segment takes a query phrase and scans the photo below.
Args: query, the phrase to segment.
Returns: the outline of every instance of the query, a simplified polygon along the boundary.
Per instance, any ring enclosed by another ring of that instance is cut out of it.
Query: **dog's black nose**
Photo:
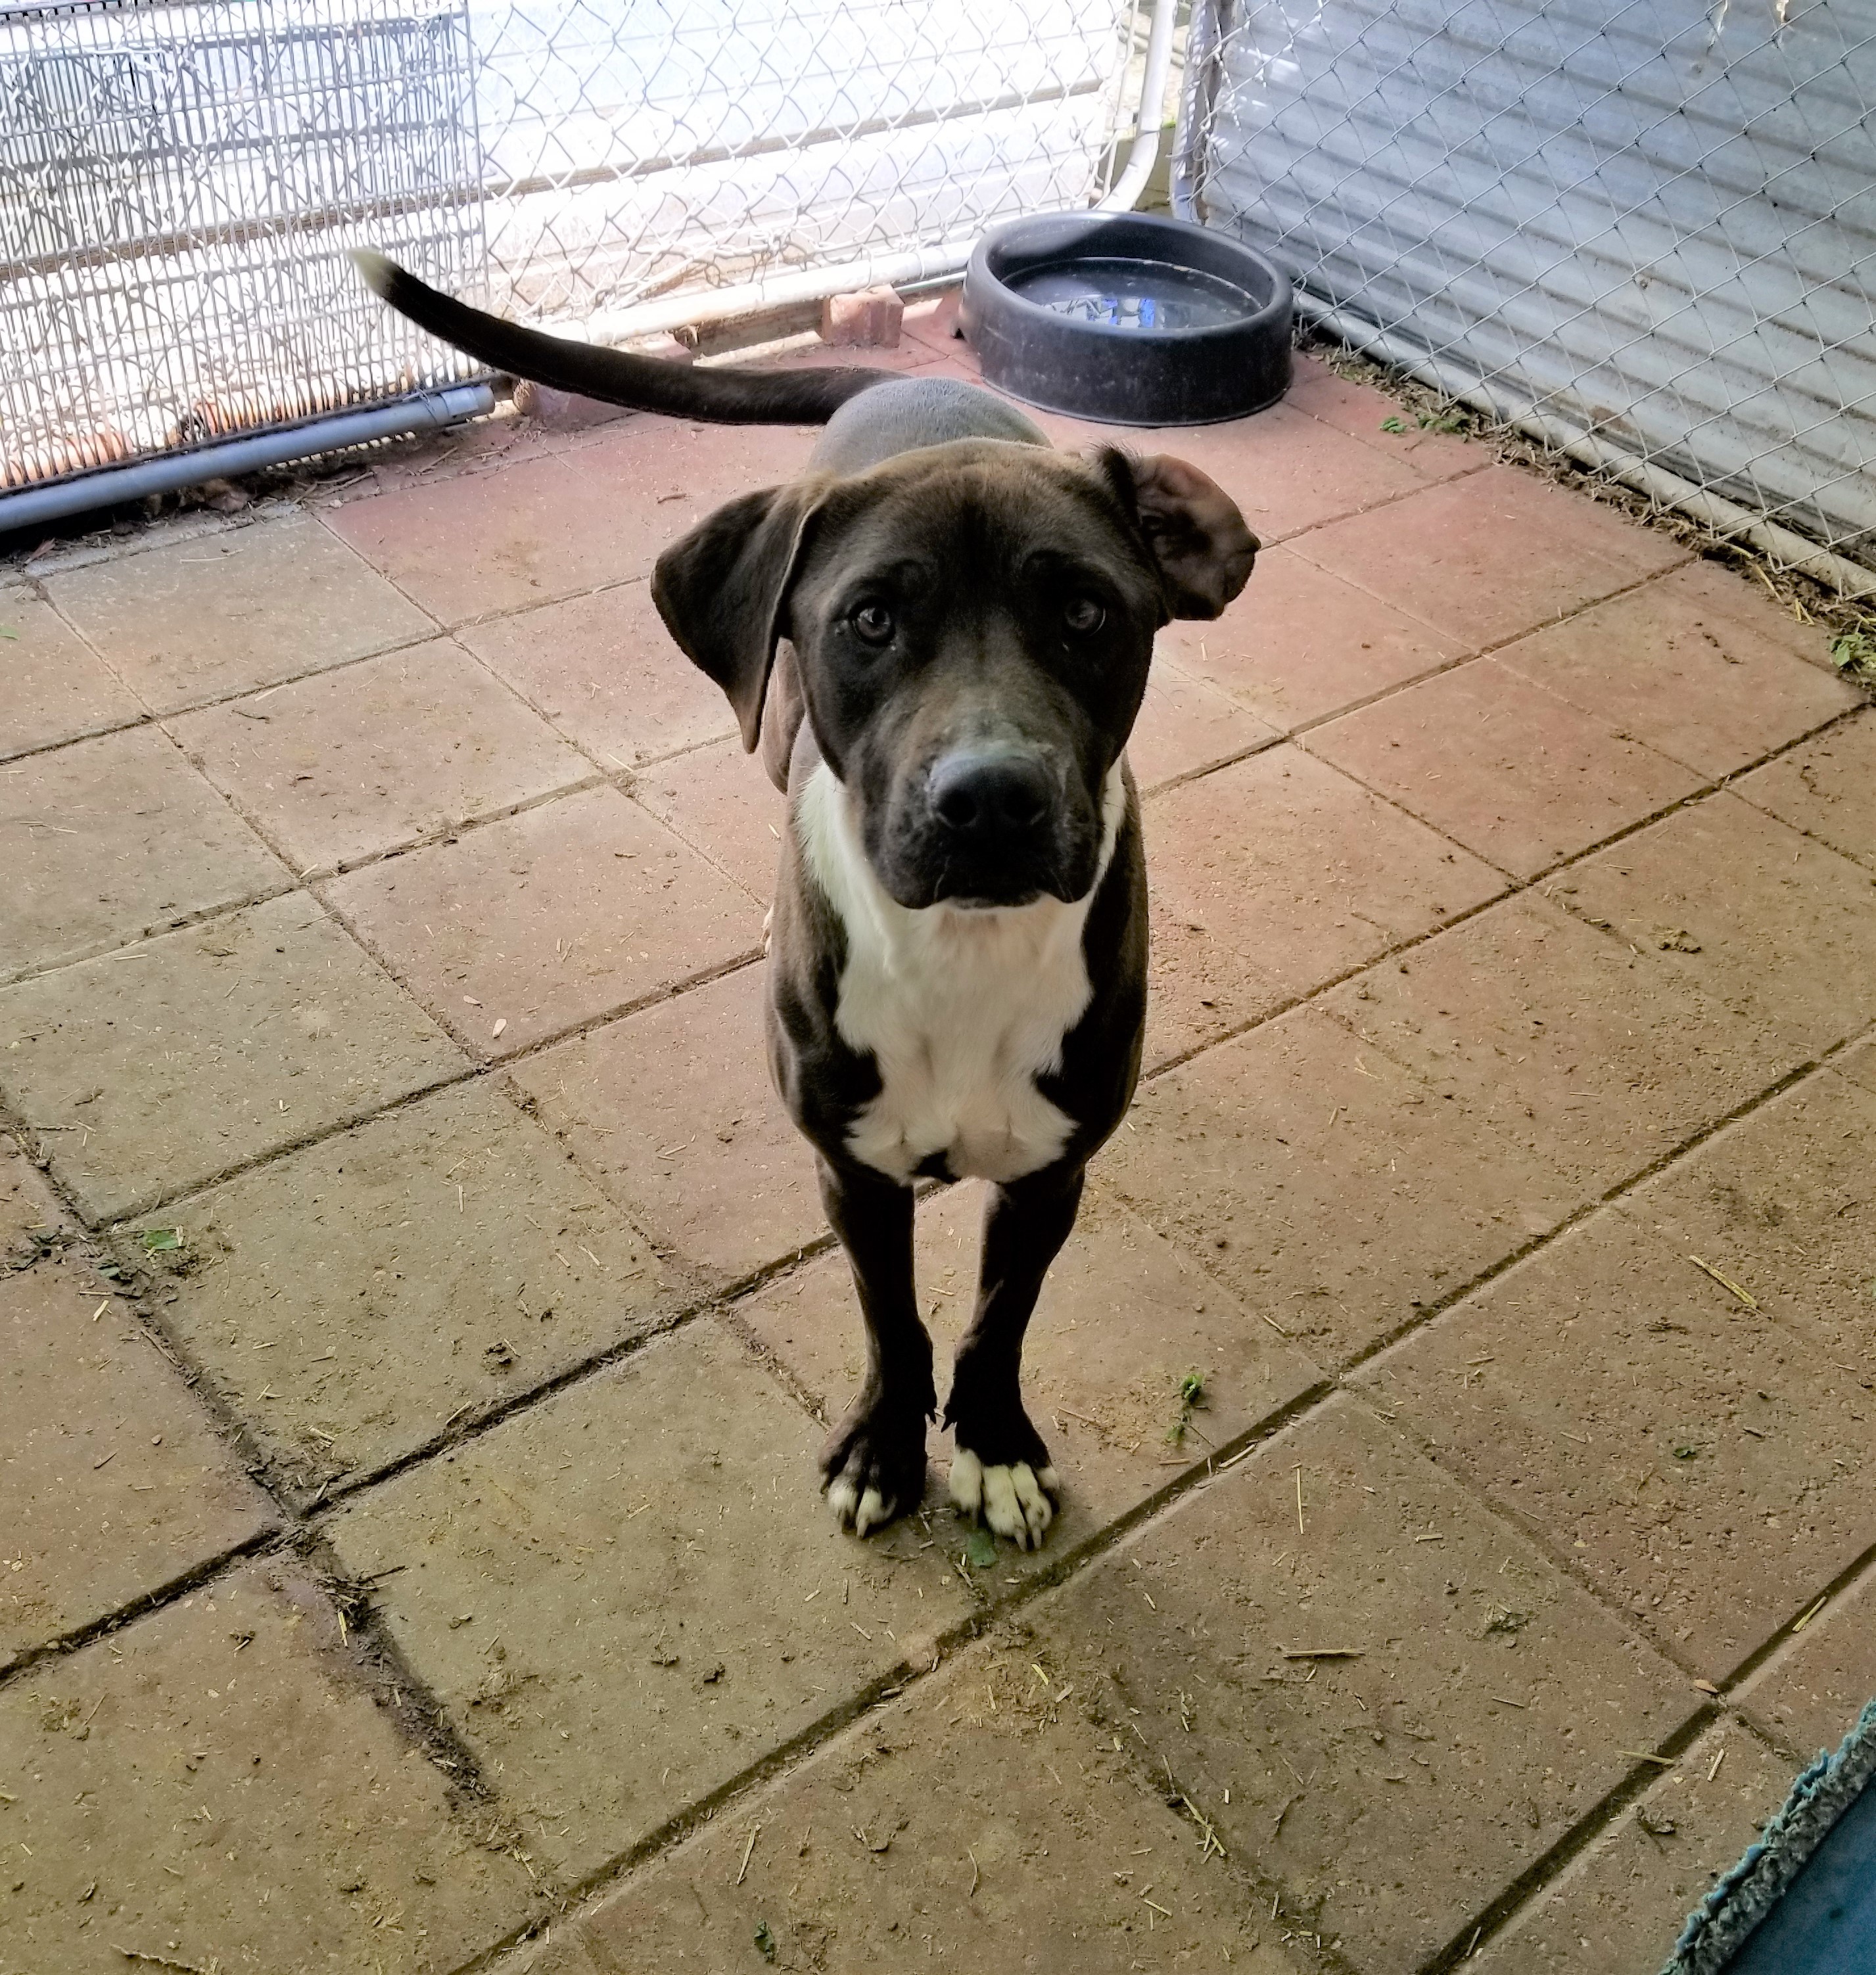
[[[981,843],[1007,834],[1027,835],[1034,831],[1048,813],[1052,785],[1041,764],[1032,756],[1007,750],[960,751],[941,758],[931,771],[928,787],[933,811],[948,830],[956,836]]]

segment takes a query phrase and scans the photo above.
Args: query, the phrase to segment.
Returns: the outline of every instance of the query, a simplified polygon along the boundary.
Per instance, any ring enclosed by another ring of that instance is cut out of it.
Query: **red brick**
[[[60,610],[154,711],[169,711],[421,639],[435,629],[432,620],[314,521],[296,517],[235,528],[48,577],[46,587]]]
[[[1477,1293],[1358,1375],[1375,1398],[1646,1627],[1659,1643],[1710,1681],[1723,1681],[1867,1549],[1876,1510],[1876,1400],[1792,1336],[1774,1329],[1664,1242],[1618,1213],[1604,1212]]]
[[[614,1198],[679,1257],[723,1279],[744,1276],[826,1236],[811,1149],[795,1131],[770,1084],[764,1034],[764,970],[751,966],[514,1065],[514,1081],[538,1101],[541,1115]]]
[[[1510,872],[1527,878],[1697,790],[1701,778],[1496,663],[1483,659],[1442,674],[1313,730],[1306,744],[1315,752]]]
[[[1520,1150],[1313,1009],[1296,1010],[1145,1084],[1127,1123],[1099,1156],[1096,1172],[1166,1231],[1185,1241],[1257,1313],[1329,1363],[1359,1352],[1565,1219],[1581,1198],[1536,1157]]]
[[[860,290],[826,298],[823,303],[820,333],[823,341],[830,344],[890,348],[899,342],[905,304],[890,286],[878,284]]]
[[[204,710],[174,723],[183,748],[281,849],[297,871],[334,870],[478,817],[491,814],[593,776],[593,767],[499,682],[447,639],[277,688],[252,701]]]
[[[1308,558],[1452,635],[1480,646],[1512,639],[1687,558],[1678,544],[1510,465],[1496,465],[1368,514],[1321,529],[1298,547]]]
[[[0,641],[3,641],[8,692],[0,705],[0,759],[132,722],[143,717],[143,708],[85,644],[67,628],[49,606],[23,590],[0,590]]]
[[[436,845],[374,865],[333,885],[328,896],[350,925],[468,1050],[485,1058],[503,1057],[760,951],[761,914],[745,895],[625,797],[608,787],[566,797]]]
[[[628,768],[734,732],[735,723],[722,692],[683,656],[662,624],[644,581],[636,581],[468,627],[459,639],[570,740],[607,767]]]
[[[1869,868],[1876,869],[1876,712],[1865,711],[1749,774],[1732,785],[1743,797]]]
[[[1182,670],[1212,683],[1281,729],[1309,723],[1402,684],[1465,656],[1467,646],[1314,566],[1290,548],[1277,547],[1261,553],[1247,588],[1219,621],[1206,623],[1175,623],[1161,632],[1158,645]]]
[[[1422,1073],[1581,1186],[1598,1191],[1637,1173],[1693,1131],[1713,1123],[1803,1059],[1769,1027],[1730,1011],[1667,967],[1660,953],[1641,953],[1529,893],[1495,907],[1422,946],[1401,963],[1388,962],[1332,991],[1324,1004],[1379,1047]]]
[[[216,1434],[178,1370],[166,1361],[126,1305],[87,1268],[70,1261],[0,1275],[0,1395],[8,1423],[0,1482],[0,1664],[160,1589],[270,1525],[271,1506]]]
[[[1800,626],[1743,575],[1702,560],[1682,567],[1508,647],[1498,656],[1504,666],[1566,699],[1596,719],[1710,778],[1732,773],[1795,740],[1860,700],[1852,688],[1819,668],[1827,642],[1822,632]]]

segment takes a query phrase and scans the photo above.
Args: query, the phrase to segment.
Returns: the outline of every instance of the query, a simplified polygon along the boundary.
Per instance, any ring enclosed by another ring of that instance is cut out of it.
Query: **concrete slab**
[[[402,1736],[353,1669],[332,1609],[295,1565],[275,1560],[245,1566],[71,1658],[49,1664],[0,1694],[0,1760],[8,1774],[8,1833],[18,1846],[0,1893],[9,1955],[45,1975],[105,1975],[140,1961],[234,1971],[302,1970],[442,1975],[540,1911],[527,1868],[496,1839],[489,1809],[452,1802],[445,1773]]]
[[[297,516],[270,520],[48,577],[44,586],[54,605],[154,711],[168,713],[421,639],[434,630],[433,621],[314,521]]]
[[[473,817],[490,816],[593,777],[593,769],[497,679],[449,641],[437,641],[176,721],[173,729],[185,748],[302,874],[343,869],[360,859],[442,833]]]
[[[1799,1630],[1796,1625],[1777,1652],[1738,1690],[1738,1704],[1766,1730],[1807,1761],[1822,1751],[1834,1751],[1876,1694],[1876,1582],[1866,1576],[1826,1602]]]
[[[178,925],[197,915],[288,889],[291,876],[223,799],[157,728],[147,726],[88,740],[0,768],[0,813],[6,816],[6,857],[0,863],[0,979],[71,959]]]
[[[740,740],[732,736],[648,768],[632,781],[633,797],[766,908],[773,899],[784,833],[788,826],[787,803],[769,780],[759,761],[744,754]]]
[[[1639,1765],[1630,1751],[1650,1752],[1690,1718],[1701,1697],[1585,1593],[1387,1427],[1345,1398],[1334,1398],[1032,1609],[1035,1656],[1056,1681],[1069,1683],[1148,1772],[1170,1772],[1230,1853],[1275,1887],[1280,1916],[1355,1970],[1395,1975],[1466,1939],[1474,1915]]]
[[[136,721],[146,713],[139,701],[44,601],[23,588],[0,588],[0,643],[3,643],[8,692],[0,710],[0,760]]]
[[[534,1123],[490,1086],[471,1083],[400,1108],[201,1195],[167,1215],[182,1243],[142,1259],[166,1328],[252,1431],[281,1485],[304,1494],[398,1459],[457,1422],[645,1331],[673,1308],[679,1288],[623,1218]],[[121,1246],[139,1257],[144,1245],[133,1231]]]
[[[27,1123],[45,1132],[54,1172],[94,1224],[134,1212],[467,1069],[466,1060],[306,895],[296,893],[196,928],[0,990],[0,1092]]]
[[[754,965],[516,1063],[509,1073],[606,1191],[672,1253],[721,1282],[741,1277],[827,1237],[810,1148],[793,1129],[771,1086],[763,1039],[764,970]]]
[[[0,1665],[101,1619],[134,1600],[155,1593],[272,1525],[274,1512],[183,1382],[109,1285],[74,1260],[0,1275],[0,1392],[8,1424],[0,1461]]]
[[[1365,1350],[1478,1274],[1560,1224],[1583,1196],[1541,1158],[1505,1141],[1470,1108],[1448,1100],[1313,1008],[1295,1011],[1145,1086],[1127,1123],[1100,1156],[1096,1171],[1161,1228],[1184,1241],[1263,1319],[1332,1365]]]
[[[1693,1671],[1715,1683],[1726,1678],[1864,1553],[1876,1520],[1876,1399],[1790,1335],[1773,1329],[1691,1262],[1616,1212],[1602,1212],[1464,1301],[1356,1375],[1362,1387],[1621,1607]]]
[[[1747,775],[1733,785],[1744,798],[1869,868],[1876,868],[1876,712],[1865,711]]]
[[[1150,674],[1146,694],[1129,741],[1127,753],[1138,786],[1143,792],[1178,778],[1203,773],[1276,738],[1276,729],[1250,713],[1219,690],[1158,658]]]
[[[0,1135],[0,1272],[34,1260],[71,1230],[71,1222],[38,1168],[12,1138]]]
[[[327,1526],[345,1566],[362,1578],[405,1566],[377,1592],[390,1631],[413,1671],[437,1694],[527,1834],[529,1848],[570,1878],[595,1871],[789,1740],[845,1709],[856,1690],[932,1660],[935,1639],[968,1609],[968,1595],[941,1556],[843,1536],[815,1497],[815,1425],[736,1343],[701,1322],[340,1509]]]
[[[346,923],[473,1055],[503,1057],[702,975],[760,955],[763,915],[747,896],[623,794],[604,786],[553,800],[442,843],[417,849],[338,879],[325,894]]]

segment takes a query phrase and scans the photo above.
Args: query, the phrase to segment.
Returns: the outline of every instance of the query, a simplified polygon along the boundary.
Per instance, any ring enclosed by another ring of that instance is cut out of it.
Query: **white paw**
[[[878,1489],[870,1487],[860,1492],[844,1477],[836,1480],[827,1489],[827,1500],[839,1526],[861,1536],[892,1520],[895,1504],[885,1500]]]
[[[1060,1491],[1059,1477],[1052,1467],[1037,1473],[1027,1463],[985,1467],[977,1456],[966,1448],[955,1452],[948,1479],[953,1502],[963,1513],[982,1520],[994,1532],[1024,1549],[1039,1547],[1055,1513],[1053,1497]]]

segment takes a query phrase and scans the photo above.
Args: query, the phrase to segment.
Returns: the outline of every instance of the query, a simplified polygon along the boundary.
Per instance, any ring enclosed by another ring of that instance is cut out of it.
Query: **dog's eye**
[[[1083,596],[1073,600],[1066,606],[1063,616],[1067,629],[1072,633],[1079,635],[1089,635],[1101,629],[1106,620],[1105,608],[1092,597]]]
[[[874,603],[864,606],[853,613],[851,621],[858,636],[867,644],[882,646],[892,640],[896,627],[892,613],[882,605]]]

